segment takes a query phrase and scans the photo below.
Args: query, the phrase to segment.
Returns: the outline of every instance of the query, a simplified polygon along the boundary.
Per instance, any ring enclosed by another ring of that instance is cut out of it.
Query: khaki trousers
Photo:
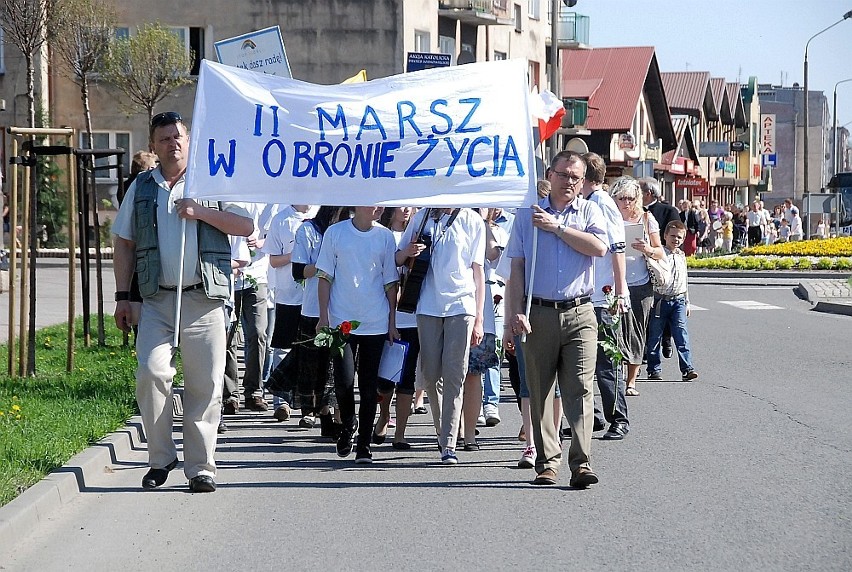
[[[526,378],[530,394],[530,406],[534,440],[537,451],[535,469],[538,474],[548,468],[558,471],[562,461],[562,450],[553,417],[554,381],[559,384],[564,412],[572,431],[572,437],[568,455],[568,463],[571,470],[589,466],[594,413],[593,388],[597,348],[597,324],[592,304],[587,303],[575,308],[562,310],[532,305],[529,318],[532,330],[522,347],[526,368]]]
[[[179,342],[184,375],[183,422],[184,473],[188,479],[200,475],[215,476],[216,468],[214,457],[220,416],[226,345],[226,332],[222,322],[222,301],[208,299],[202,288],[183,293]],[[173,403],[172,382],[176,371],[172,357],[171,344],[174,332],[175,292],[162,290],[155,296],[143,302],[136,345],[138,361],[136,395],[148,444],[149,464],[152,468],[163,468],[178,456],[173,436]]]
[[[474,320],[473,316],[463,315],[440,317],[417,315],[417,323],[420,346],[419,358],[423,382],[429,399],[441,449],[451,448],[455,449],[463,403],[463,384],[466,375]]]

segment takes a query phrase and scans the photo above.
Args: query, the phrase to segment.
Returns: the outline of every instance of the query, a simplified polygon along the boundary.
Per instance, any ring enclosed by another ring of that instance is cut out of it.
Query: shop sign
[[[686,191],[689,196],[705,196],[709,195],[709,185],[706,179],[698,177],[676,177],[674,183],[676,193]]]

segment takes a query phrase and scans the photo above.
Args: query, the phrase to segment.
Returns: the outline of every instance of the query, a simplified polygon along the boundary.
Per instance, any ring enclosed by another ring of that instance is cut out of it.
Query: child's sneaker
[[[533,468],[535,460],[536,454],[535,448],[531,446],[527,446],[523,451],[520,459],[518,463],[518,468],[526,469]]]

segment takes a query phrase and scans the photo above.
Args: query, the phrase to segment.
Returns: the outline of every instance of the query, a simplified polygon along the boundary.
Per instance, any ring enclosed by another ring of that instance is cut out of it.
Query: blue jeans
[[[677,351],[681,373],[685,374],[693,370],[687,327],[687,303],[685,297],[681,296],[671,300],[666,300],[655,297],[649,323],[647,370],[649,374],[658,374],[661,370],[661,342],[664,326],[669,324],[675,347]]]
[[[616,368],[613,362],[605,353],[602,347],[598,344],[595,371],[601,399],[602,412],[596,408],[595,415],[599,420],[602,416],[609,424],[619,423],[625,426],[629,425],[627,403],[625,396],[625,386],[621,366]],[[601,324],[603,308],[595,307],[595,314],[599,325]],[[604,334],[599,331],[598,336],[599,342]]]

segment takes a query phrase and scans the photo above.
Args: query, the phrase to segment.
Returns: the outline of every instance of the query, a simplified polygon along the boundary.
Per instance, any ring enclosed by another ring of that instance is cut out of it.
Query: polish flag
[[[539,94],[531,94],[529,102],[531,116],[538,120],[540,141],[545,141],[555,134],[557,129],[561,128],[562,118],[565,114],[565,109],[561,100],[548,90],[546,89]]]

